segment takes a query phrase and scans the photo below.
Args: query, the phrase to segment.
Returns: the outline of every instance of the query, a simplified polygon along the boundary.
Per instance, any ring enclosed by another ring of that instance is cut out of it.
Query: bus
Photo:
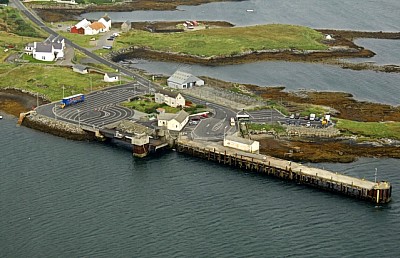
[[[236,117],[239,123],[240,122],[248,122],[250,120],[250,116],[247,114],[237,114]]]
[[[86,97],[82,94],[77,94],[75,95],[71,95],[73,96],[66,97],[61,100],[61,108],[65,108],[67,106],[81,102],[83,102],[85,98]]]

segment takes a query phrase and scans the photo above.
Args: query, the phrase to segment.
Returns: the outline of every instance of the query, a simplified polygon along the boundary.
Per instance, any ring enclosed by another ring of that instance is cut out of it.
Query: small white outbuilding
[[[228,147],[251,153],[259,153],[259,142],[257,141],[252,140],[239,137],[231,135],[229,135],[224,138],[223,145],[226,147]]]

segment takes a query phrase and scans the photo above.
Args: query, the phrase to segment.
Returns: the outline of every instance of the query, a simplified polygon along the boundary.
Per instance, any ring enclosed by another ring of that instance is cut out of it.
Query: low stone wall
[[[58,120],[52,119],[48,117],[40,115],[35,112],[29,112],[25,118],[22,123],[23,126],[44,132],[49,133],[53,135],[73,140],[95,140],[94,134],[87,132],[83,130],[78,126],[74,124]]]

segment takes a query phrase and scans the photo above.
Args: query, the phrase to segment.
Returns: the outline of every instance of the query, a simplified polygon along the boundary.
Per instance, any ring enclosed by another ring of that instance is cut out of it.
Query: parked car
[[[306,125],[306,127],[310,127],[311,126],[311,122],[309,120]]]
[[[294,113],[293,115],[292,113],[289,118],[292,119],[296,118],[295,117]]]
[[[300,119],[300,113],[296,113],[294,117],[296,119]]]
[[[112,46],[103,46],[103,49],[108,49],[108,50],[112,49]]]
[[[114,40],[114,37],[111,37],[107,38],[107,40],[112,41]]]
[[[303,120],[304,119],[305,120],[309,120],[309,116],[308,115],[304,116]]]

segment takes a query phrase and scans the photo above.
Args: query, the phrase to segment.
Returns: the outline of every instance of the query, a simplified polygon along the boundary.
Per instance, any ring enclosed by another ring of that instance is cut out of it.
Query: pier
[[[345,175],[338,173],[316,168],[309,167],[298,163],[280,159],[260,154],[253,154],[226,147],[214,142],[207,142],[193,141],[186,139],[181,139],[177,141],[177,151],[183,153],[202,158],[222,164],[243,169],[250,171],[273,176],[290,181],[349,196],[355,198],[364,200],[378,204],[382,204],[390,202],[391,198],[392,187],[389,182],[374,182]]]

